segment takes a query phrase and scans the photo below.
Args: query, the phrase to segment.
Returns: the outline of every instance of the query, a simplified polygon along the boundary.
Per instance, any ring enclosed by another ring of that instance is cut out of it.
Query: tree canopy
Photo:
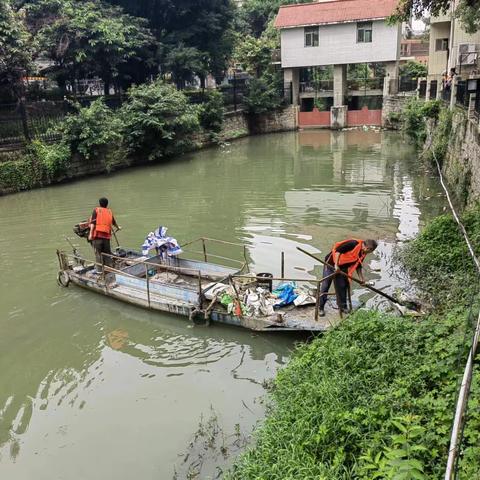
[[[449,12],[451,7],[451,0],[400,0],[395,14],[392,19],[396,21],[403,20],[408,20],[411,14],[417,18],[421,18],[426,12],[430,12],[431,16],[435,16]],[[462,22],[467,33],[473,33],[479,30],[480,26],[480,0],[460,0],[455,12]]]
[[[161,47],[160,63],[168,69],[168,65],[172,65],[172,57],[183,56],[187,53],[184,49],[194,49],[198,52],[188,51],[188,56],[196,58],[191,64],[198,69],[197,62],[199,58],[203,65],[203,70],[219,75],[225,71],[233,46],[232,22],[234,18],[235,8],[231,0],[180,0],[174,2],[170,0],[108,0],[108,2],[120,6],[129,14],[145,18],[156,37]],[[179,44],[183,50],[177,52]]]
[[[67,79],[88,78],[96,75],[104,81],[106,93],[111,85],[121,83],[121,67],[128,62],[136,59],[146,61],[151,60],[153,53],[154,38],[147,28],[145,20],[125,14],[121,9],[99,1],[76,2],[69,0],[58,2],[58,0],[40,0],[26,6],[29,18],[37,31],[37,39],[40,51],[46,53],[48,57],[55,62],[55,73],[61,83]]]
[[[26,75],[31,66],[32,54],[30,36],[25,26],[23,14],[14,10],[9,0],[0,0],[0,85],[9,89],[11,93],[18,95],[22,77]]]

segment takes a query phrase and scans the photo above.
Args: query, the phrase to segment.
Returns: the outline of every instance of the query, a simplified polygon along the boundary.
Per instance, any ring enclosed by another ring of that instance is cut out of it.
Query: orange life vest
[[[96,207],[96,222],[93,237],[96,238],[110,238],[112,229],[113,218],[113,214],[111,210],[107,208],[100,207]]]
[[[350,251],[339,255],[338,264],[340,266],[348,264],[352,264],[348,268],[348,275],[351,276],[362,263],[367,254],[363,252],[364,241],[357,239],[350,239],[335,243],[332,249],[333,260],[335,260],[335,256],[338,252],[337,253],[337,249],[346,242],[354,240],[358,242],[357,246]]]

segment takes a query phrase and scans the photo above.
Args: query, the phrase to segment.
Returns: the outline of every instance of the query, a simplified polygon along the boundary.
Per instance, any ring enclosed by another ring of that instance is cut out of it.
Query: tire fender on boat
[[[198,307],[194,307],[190,312],[189,316],[189,320],[195,325],[203,325],[195,322],[197,321],[194,320],[201,320],[205,322],[204,325],[209,326],[210,322],[210,313],[205,310],[199,309]]]
[[[68,287],[70,283],[70,279],[68,274],[66,271],[62,270],[58,272],[57,277],[57,282],[60,286],[64,287]]]

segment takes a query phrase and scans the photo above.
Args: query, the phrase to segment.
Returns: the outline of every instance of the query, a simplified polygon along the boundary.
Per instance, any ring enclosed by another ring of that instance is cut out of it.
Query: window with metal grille
[[[448,38],[443,38],[439,39],[436,39],[435,46],[435,51],[444,51],[448,50],[449,40]]]
[[[373,36],[372,31],[372,22],[361,22],[357,23],[357,43],[371,43],[372,41]]]
[[[319,44],[319,28],[317,27],[305,27],[304,31],[305,41],[305,47],[317,47]]]

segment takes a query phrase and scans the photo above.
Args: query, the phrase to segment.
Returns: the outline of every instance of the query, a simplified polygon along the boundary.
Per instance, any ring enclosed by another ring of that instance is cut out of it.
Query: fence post
[[[234,70],[233,75],[233,93],[234,109],[235,113],[237,110],[237,101],[236,82],[236,73]]]
[[[25,106],[25,97],[21,97],[19,101],[19,108],[21,119],[24,136],[27,142],[30,143],[31,139],[28,127],[28,121],[27,112]]]

